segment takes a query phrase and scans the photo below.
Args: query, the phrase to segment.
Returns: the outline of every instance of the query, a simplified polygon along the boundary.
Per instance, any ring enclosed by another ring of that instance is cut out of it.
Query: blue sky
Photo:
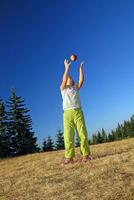
[[[0,97],[6,101],[9,97],[11,89],[15,88],[18,95],[23,97],[33,119],[33,128],[38,139],[38,143],[42,144],[43,139],[50,135],[54,139],[58,128],[63,129],[62,120],[62,100],[59,88],[64,70],[63,62],[65,58],[69,59],[70,55],[74,52],[78,57],[77,61],[71,64],[70,75],[74,77],[76,83],[78,79],[78,69],[80,61],[85,60],[84,68],[85,82],[80,92],[80,96],[89,135],[90,138],[94,132],[103,128],[107,131],[115,128],[117,124],[129,119],[134,112],[134,80],[133,76],[134,72],[134,14],[133,10],[134,6],[134,1],[130,0],[75,0],[71,1],[59,0],[30,1],[24,0],[13,0],[11,1],[0,1]]]

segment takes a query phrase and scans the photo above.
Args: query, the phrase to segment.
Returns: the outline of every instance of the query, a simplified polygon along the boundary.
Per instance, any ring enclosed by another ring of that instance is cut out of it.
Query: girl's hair
[[[67,77],[70,78],[73,80],[73,86],[75,83],[72,77],[70,76]]]

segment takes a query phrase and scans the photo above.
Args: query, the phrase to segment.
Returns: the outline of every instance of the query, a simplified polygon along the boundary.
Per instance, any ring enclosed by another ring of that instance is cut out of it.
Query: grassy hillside
[[[134,138],[123,140],[110,143],[101,144],[90,146],[91,150],[91,154],[93,159],[87,163],[83,164],[79,162],[62,167],[60,164],[64,157],[64,150],[56,152],[44,153],[38,153],[14,158],[2,160],[0,162],[0,200],[69,200],[69,199],[74,200],[117,200],[134,200]],[[80,155],[79,148],[76,148],[76,158],[79,159]]]

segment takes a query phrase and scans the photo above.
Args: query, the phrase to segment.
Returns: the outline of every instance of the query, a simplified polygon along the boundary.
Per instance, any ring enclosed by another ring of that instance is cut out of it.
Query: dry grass
[[[89,163],[83,164],[79,162],[61,168],[60,162],[64,157],[64,150],[55,152],[43,153],[38,153],[14,158],[2,160],[0,162],[0,200],[69,200],[67,199],[75,200],[79,199],[84,200],[134,200],[134,138],[130,138],[130,139],[108,143],[90,146],[92,158],[93,158]],[[76,148],[76,157],[79,158],[80,157],[79,148]]]

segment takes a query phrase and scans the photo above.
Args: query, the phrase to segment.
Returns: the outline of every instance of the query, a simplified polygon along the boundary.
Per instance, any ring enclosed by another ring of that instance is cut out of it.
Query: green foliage
[[[102,128],[101,136],[102,138],[102,143],[104,143],[108,141],[107,136],[107,135],[104,129]]]
[[[102,135],[100,131],[98,131],[97,136],[97,143],[103,143],[103,140]]]
[[[10,138],[7,131],[7,114],[5,110],[5,106],[4,102],[0,99],[0,158],[8,157],[9,155],[10,150],[9,146],[9,142]]]
[[[123,139],[131,137],[134,137],[134,116],[133,114],[129,121],[124,121],[124,123],[123,124],[119,124],[119,122],[116,129],[111,131],[110,133],[106,133],[104,129],[102,127],[102,131],[100,132],[99,130],[97,134],[93,134],[92,137],[91,144],[96,144],[106,142],[110,142]]]
[[[55,146],[56,150],[65,149],[64,144],[64,138],[63,133],[60,129],[58,130],[57,131],[56,138],[56,142]]]
[[[47,151],[47,142],[45,138],[43,141],[43,144],[42,151],[45,151],[43,152]]]
[[[42,151],[44,152],[48,151],[46,152],[51,151],[55,150],[54,142],[53,141],[51,137],[52,136],[48,136],[46,140],[45,137],[43,141]]]
[[[6,113],[5,110],[4,105],[1,101],[0,106],[0,130],[2,138],[4,134],[4,139],[1,140],[1,146],[4,156],[1,155],[1,157],[6,157],[11,156],[9,157],[15,156],[22,155],[39,151],[39,146],[38,148],[36,142],[37,138],[35,136],[34,138],[34,133],[32,130],[32,120],[29,114],[28,115],[29,110],[25,107],[24,101],[21,97],[17,96],[15,90],[12,90],[11,95],[8,101],[7,102],[7,106],[8,110]]]
[[[54,143],[51,137],[52,136],[48,136],[47,141],[47,151],[53,151],[54,149]]]
[[[94,133],[92,136],[92,144],[97,144],[98,140],[97,138],[97,134]]]

